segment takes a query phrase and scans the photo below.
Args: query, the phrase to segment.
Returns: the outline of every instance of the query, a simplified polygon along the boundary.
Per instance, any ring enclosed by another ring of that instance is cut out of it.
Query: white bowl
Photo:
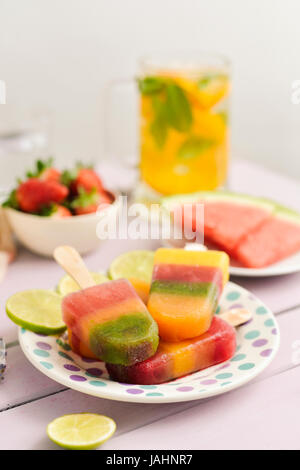
[[[98,237],[96,232],[98,223],[102,216],[101,212],[97,213],[63,218],[45,217],[24,213],[7,207],[6,212],[10,224],[14,233],[19,241],[27,248],[33,252],[43,256],[52,257],[54,249],[60,245],[72,245],[81,254],[85,254],[98,248],[103,240]],[[104,210],[108,217],[116,217],[120,207],[119,199],[115,196],[115,201]]]

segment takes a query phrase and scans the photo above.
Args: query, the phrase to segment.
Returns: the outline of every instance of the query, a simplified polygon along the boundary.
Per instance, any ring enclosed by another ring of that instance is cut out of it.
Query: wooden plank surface
[[[69,390],[52,396],[6,411],[0,412],[0,428],[8,431],[0,438],[0,450],[7,449],[57,449],[57,446],[51,443],[46,435],[46,427],[49,422],[55,418],[64,414],[80,412],[93,412],[107,415],[113,418],[117,424],[117,430],[116,435],[120,435],[142,426],[147,423],[185,409],[189,407],[190,403],[155,405],[149,404],[149,405],[119,402],[91,397],[72,390]]]
[[[45,449],[57,448],[46,438],[45,429],[48,422],[55,417],[68,412],[93,411],[110,415],[117,421],[118,430],[114,438],[103,447],[108,449],[149,448],[188,448],[227,448],[299,448],[298,438],[299,430],[299,402],[300,324],[300,308],[292,308],[300,305],[300,273],[268,279],[255,279],[237,278],[232,280],[249,289],[277,313],[281,334],[281,345],[279,353],[270,367],[251,384],[231,393],[206,401],[164,405],[143,405],[115,402],[91,397],[69,390],[61,392],[61,387],[34,369],[17,346],[8,349],[8,368],[5,381],[0,386],[0,427],[7,430],[0,441],[0,449],[12,448]],[[11,265],[5,280],[0,286],[0,336],[4,336],[7,342],[15,341],[17,337],[16,327],[8,320],[4,312],[5,299],[14,292],[35,287],[47,288],[55,286],[64,272],[53,261],[38,257],[21,248],[17,262]],[[242,192],[271,197],[300,211],[300,194],[299,183],[247,162],[235,162],[232,166],[230,188]],[[86,261],[91,270],[99,271],[107,268],[114,257],[123,252],[134,249],[154,249],[159,243],[148,241],[110,241],[104,243],[100,250],[86,257]],[[224,423],[229,423],[231,433],[224,432]]]
[[[289,440],[287,436],[299,429],[300,410],[299,405],[299,368],[295,368],[244,387],[236,391],[205,401],[163,405],[150,405],[119,403],[87,396],[70,390],[0,413],[0,427],[7,430],[0,440],[0,449],[52,449],[56,447],[47,438],[45,431],[47,424],[56,417],[66,413],[90,411],[108,415],[117,421],[118,430],[115,437],[102,448],[111,449],[139,449],[224,448],[242,448],[246,445],[252,448],[288,448],[288,446],[299,448],[299,441]],[[266,441],[260,433],[254,433],[255,427],[260,430],[264,428],[266,434],[273,432]],[[224,433],[224,422],[230,426],[230,433]],[[275,415],[280,425],[275,426]],[[277,440],[279,428],[281,439]],[[166,421],[165,416],[170,416]]]
[[[202,449],[208,450],[221,449],[229,450],[250,449],[260,449],[264,450],[273,449],[299,449],[300,417],[299,394],[300,390],[299,377],[299,367],[261,381],[251,384],[240,389],[196,405],[182,412],[178,413],[112,439],[103,445],[103,449],[123,450],[128,449]]]
[[[33,367],[29,361],[27,360],[19,346],[8,348],[8,354],[7,361],[8,365],[5,377],[5,381],[0,386],[0,411],[9,407],[28,401],[33,398],[42,397],[60,390],[64,388],[44,375]],[[280,328],[281,338],[280,350],[272,364],[255,380],[260,380],[269,376],[287,369],[293,367],[292,359],[297,353],[297,342],[299,339],[299,351],[300,349],[300,308],[277,316],[277,320]],[[299,363],[300,361],[300,352],[299,354]]]
[[[65,387],[50,379],[35,368],[31,364],[26,358],[19,345],[8,349],[7,354],[7,368],[5,372],[5,381],[0,384],[0,411],[7,408],[12,407],[49,394],[65,389]]]
[[[19,255],[15,263],[10,266],[6,277],[0,286],[0,334],[8,342],[16,340],[17,335],[15,326],[5,317],[5,300],[16,291],[34,288],[53,288],[64,273],[54,261],[36,256],[24,249],[20,249]],[[260,166],[244,161],[235,161],[232,166],[229,186],[232,190],[269,197],[279,200],[281,203],[300,210],[300,188],[298,182],[265,169]],[[263,301],[276,313],[282,310],[300,305],[300,273],[292,275],[261,279],[233,278],[234,281],[249,289]],[[134,249],[154,249],[160,244],[156,241],[127,240],[121,241],[105,241],[98,251],[85,257],[88,266],[93,270],[106,270],[113,259],[120,253]]]
[[[21,385],[22,380],[27,376],[26,383],[29,387],[27,397],[29,403],[0,413],[0,427],[10,425],[10,429],[14,429],[16,421],[26,419],[30,429],[29,436],[21,426],[14,434],[14,442],[12,442],[12,434],[8,433],[0,447],[13,446],[10,448],[31,448],[50,449],[56,447],[51,444],[45,435],[45,427],[47,423],[57,416],[71,412],[90,411],[108,415],[114,418],[118,424],[118,431],[115,438],[120,435],[124,435],[131,430],[137,429],[153,422],[178,413],[191,407],[204,406],[206,402],[190,402],[175,404],[147,405],[116,402],[87,396],[71,390],[59,393],[30,403],[30,400],[39,396],[44,396],[47,392],[52,393],[59,390],[60,386],[45,377],[32,366],[21,352],[19,347],[15,347],[19,360],[18,367],[11,367],[11,375],[7,377],[9,386],[6,392],[4,404],[9,400],[10,404],[15,403],[22,403],[22,399],[25,395]],[[281,345],[280,350],[273,362],[254,382],[265,382],[272,376],[279,375],[296,367],[292,360],[297,358],[300,365],[300,353],[296,355],[297,349],[291,347],[300,339],[300,309],[295,310],[278,316],[278,321],[281,333]],[[0,392],[0,412],[4,403]],[[30,394],[30,378],[33,384]],[[19,369],[23,370],[24,374],[18,373]],[[0,390],[5,390],[4,382]],[[163,446],[168,449],[169,442]],[[218,397],[211,400],[215,401],[222,397]],[[300,369],[297,368],[298,375]]]
[[[280,345],[279,350],[274,360],[266,370],[255,379],[258,380],[262,380],[273,375],[277,374],[300,365],[300,308],[278,315],[277,320],[280,331]]]

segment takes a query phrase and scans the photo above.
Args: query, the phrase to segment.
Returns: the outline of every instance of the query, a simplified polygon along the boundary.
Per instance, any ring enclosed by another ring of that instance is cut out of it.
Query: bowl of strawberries
[[[38,160],[33,171],[29,171],[24,179],[18,180],[18,184],[11,192],[3,204],[11,227],[17,238],[25,247],[38,254],[46,256],[52,256],[54,248],[59,245],[70,244],[76,248],[82,255],[98,248],[101,241],[97,236],[97,225],[105,209],[105,214],[114,214],[118,207],[118,201],[115,195],[105,188],[99,176],[92,167],[78,163],[74,168],[60,171],[53,165],[53,158],[45,161]]]

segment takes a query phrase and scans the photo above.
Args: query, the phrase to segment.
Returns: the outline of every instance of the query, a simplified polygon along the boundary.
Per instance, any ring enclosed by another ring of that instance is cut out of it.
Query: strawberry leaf
[[[26,174],[27,178],[39,177],[47,168],[51,168],[53,165],[53,157],[50,157],[50,158],[44,161],[42,160],[37,160],[35,164],[35,167],[33,171],[28,171]]]
[[[16,210],[20,209],[19,208],[19,206],[16,195],[16,190],[12,190],[8,197],[2,204],[3,207],[12,208]]]
[[[98,204],[99,200],[99,195],[96,188],[92,189],[89,193],[83,187],[79,187],[78,190],[78,195],[70,204],[73,209],[80,208],[84,208],[88,207],[92,205]]]
[[[40,208],[40,210],[35,214],[37,215],[45,217],[49,217],[54,214],[57,210],[58,208],[56,204],[52,203],[50,205],[46,205]]]
[[[72,170],[64,170],[61,175],[60,180],[61,183],[66,186],[69,187],[73,181],[77,178],[78,173],[78,169],[76,168]]]

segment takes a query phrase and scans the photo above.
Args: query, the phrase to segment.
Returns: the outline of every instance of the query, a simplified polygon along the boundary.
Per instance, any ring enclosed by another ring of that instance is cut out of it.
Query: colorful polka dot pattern
[[[228,362],[164,384],[156,385],[136,385],[112,382],[109,378],[104,363],[80,357],[73,353],[68,343],[66,333],[60,337],[41,336],[20,328],[20,342],[30,360],[42,371],[58,382],[87,394],[124,401],[155,402],[181,401],[207,397],[222,393],[242,385],[263,370],[269,363],[274,356],[279,346],[279,330],[272,313],[257,299],[247,291],[233,283],[229,282],[224,291],[217,314],[229,308],[246,308],[253,312],[253,319],[237,329],[237,349],[233,358]]]

